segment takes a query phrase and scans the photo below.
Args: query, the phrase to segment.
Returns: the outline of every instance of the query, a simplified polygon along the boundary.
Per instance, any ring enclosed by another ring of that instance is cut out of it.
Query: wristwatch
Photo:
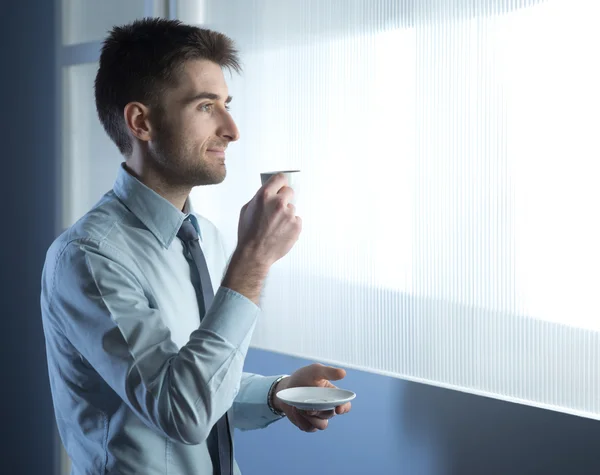
[[[285,415],[285,413],[276,409],[275,408],[273,404],[274,391],[278,383],[282,380],[287,377],[289,377],[289,375],[282,375],[273,382],[269,390],[267,398],[267,403],[270,410],[275,414],[280,417],[286,416]]]

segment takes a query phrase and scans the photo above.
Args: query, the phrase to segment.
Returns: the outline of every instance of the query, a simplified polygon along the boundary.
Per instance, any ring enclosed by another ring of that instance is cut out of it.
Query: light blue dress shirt
[[[279,418],[267,406],[267,394],[276,378],[243,373],[244,361],[260,310],[251,300],[220,285],[229,257],[218,229],[204,217],[179,211],[169,202],[134,178],[122,166],[114,186],[91,211],[56,239],[48,251],[42,277],[41,309],[46,342],[50,381],[58,428],[65,448],[72,461],[72,474],[212,475],[213,469],[206,442],[210,429],[225,412],[229,411],[234,427],[245,430],[265,427]],[[214,301],[201,323],[192,270],[176,233],[188,215],[199,232],[215,293]],[[235,474],[241,473],[235,463]]]

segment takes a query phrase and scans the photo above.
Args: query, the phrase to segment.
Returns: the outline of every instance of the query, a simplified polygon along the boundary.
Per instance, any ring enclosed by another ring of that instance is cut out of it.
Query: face
[[[193,60],[187,62],[179,75],[177,86],[166,91],[161,100],[162,106],[151,114],[152,133],[148,146],[151,159],[171,185],[182,186],[196,186],[222,183],[226,175],[225,150],[229,143],[239,138],[239,132],[228,110],[230,98],[221,67],[213,62],[204,60]]]

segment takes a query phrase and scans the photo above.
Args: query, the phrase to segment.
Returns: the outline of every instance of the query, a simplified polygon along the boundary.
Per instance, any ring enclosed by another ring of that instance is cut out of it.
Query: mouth
[[[211,149],[207,149],[206,153],[209,154],[214,157],[224,159],[225,157],[225,149],[219,148],[209,148]]]

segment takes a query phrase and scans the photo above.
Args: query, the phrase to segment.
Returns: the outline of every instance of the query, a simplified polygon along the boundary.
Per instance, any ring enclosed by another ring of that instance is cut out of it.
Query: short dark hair
[[[133,149],[132,141],[127,129],[123,115],[124,107],[132,101],[138,101],[151,106],[160,107],[160,97],[165,88],[175,84],[177,73],[182,69],[185,62],[192,59],[204,59],[212,61],[222,67],[239,73],[241,69],[237,51],[232,40],[224,34],[214,31],[184,24],[180,21],[157,18],[149,18],[134,21],[128,25],[113,27],[103,44],[99,65],[95,81],[95,99],[98,116],[106,132],[115,143],[123,155],[129,156]]]

